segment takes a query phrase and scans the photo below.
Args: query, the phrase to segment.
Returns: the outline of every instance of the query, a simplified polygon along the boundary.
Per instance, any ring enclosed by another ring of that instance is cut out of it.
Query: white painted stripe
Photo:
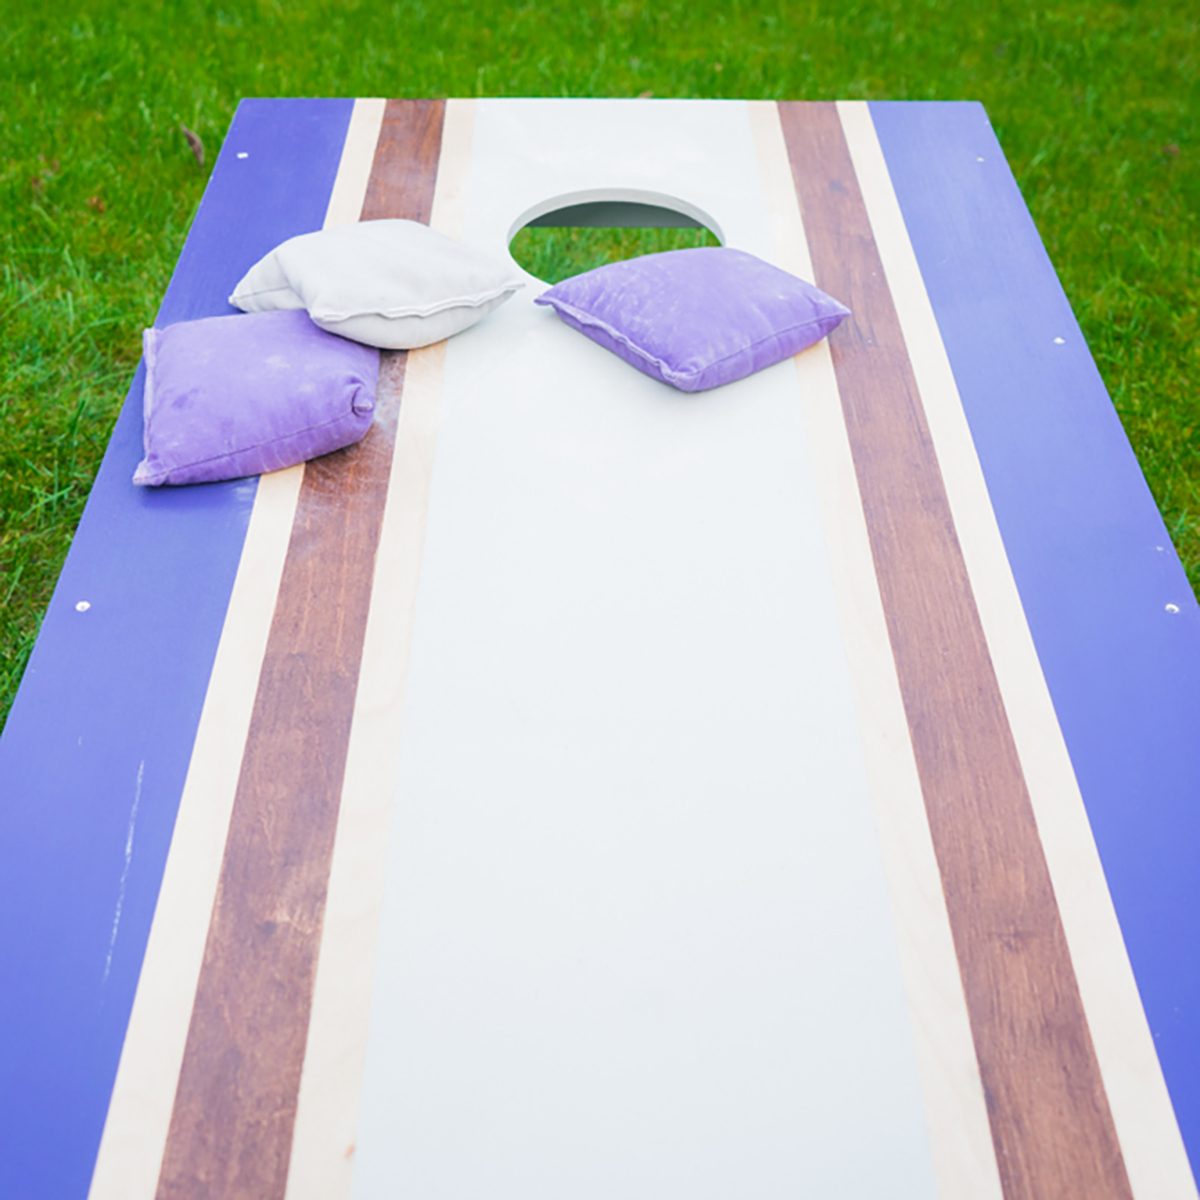
[[[302,1075],[287,1191],[290,1200],[333,1200],[350,1194],[360,1093],[363,1075],[403,699],[436,438],[445,342],[408,354],[393,464],[381,531],[324,916],[323,931]],[[448,101],[445,112],[442,144],[430,224],[450,237],[457,236],[461,220],[461,185],[469,155],[474,107],[471,101]]]
[[[830,560],[842,624],[842,636],[854,683],[867,766],[913,1024],[939,1193],[946,1198],[998,1199],[1001,1189],[979,1070],[941,881],[892,653],[848,436],[828,343],[795,358],[801,399],[810,424],[814,475],[821,497]],[[751,102],[750,109],[764,188],[768,196],[779,265],[806,279],[813,279],[812,265],[776,103]]]
[[[155,1195],[250,721],[303,475],[302,465],[261,477],[205,699],[89,1193],[93,1200],[138,1200]],[[358,220],[382,113],[382,100],[355,103],[325,220],[326,226]]]
[[[1026,780],[1107,1095],[1134,1195],[1150,1200],[1195,1199],[1196,1192],[1183,1143],[1150,1034],[1085,809],[1025,616],[951,369],[866,102],[848,102],[837,106],[919,387],[981,619]]]
[[[905,987],[811,462],[814,457],[793,365],[785,363],[724,389],[686,398],[643,376],[533,305],[534,286],[449,345],[402,724],[353,1183],[355,1196],[610,1198],[845,1195],[929,1197],[937,1193]],[[522,100],[478,103],[463,240],[499,253],[512,226],[547,199],[607,187],[676,196],[711,215],[733,245],[774,257],[746,106],[740,102],[632,103]]]

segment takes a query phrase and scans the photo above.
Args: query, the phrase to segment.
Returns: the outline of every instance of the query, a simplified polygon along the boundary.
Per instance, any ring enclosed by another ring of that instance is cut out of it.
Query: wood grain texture
[[[256,698],[158,1189],[160,1197],[279,1197],[284,1195],[328,878],[364,635],[406,361],[403,353],[383,356],[375,423],[361,444],[307,465]],[[393,216],[428,221],[436,177],[444,108],[440,101],[388,102],[362,213],[363,220]]]
[[[391,100],[386,105],[371,177],[361,214],[361,221],[401,217],[425,223],[430,221],[444,125],[445,101]]]
[[[780,116],[818,284],[847,303],[855,314],[829,340],[910,731],[954,937],[1004,1190],[1008,1197],[1127,1197],[1131,1194],[1020,764],[983,633],[918,389],[835,105],[780,103]]]

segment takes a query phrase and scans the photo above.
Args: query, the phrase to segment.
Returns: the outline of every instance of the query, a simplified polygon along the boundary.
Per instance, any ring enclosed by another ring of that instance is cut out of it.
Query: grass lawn
[[[973,6],[924,0],[756,5],[737,0],[645,3],[478,5],[455,0],[404,4],[259,0],[209,4],[166,1],[160,7],[95,0],[87,5],[9,5],[3,32],[3,156],[0,160],[0,307],[5,351],[0,368],[0,721],[6,714],[139,352],[141,328],[151,321],[238,98],[251,95],[482,95],[975,99],[985,102],[1194,585],[1200,583],[1200,401],[1195,388],[1200,347],[1196,112],[1200,57],[1200,9],[1185,0],[1154,4],[1059,2]],[[544,256],[545,278],[568,272],[552,240],[522,251]],[[183,123],[199,134],[208,152],[201,167],[179,129]]]

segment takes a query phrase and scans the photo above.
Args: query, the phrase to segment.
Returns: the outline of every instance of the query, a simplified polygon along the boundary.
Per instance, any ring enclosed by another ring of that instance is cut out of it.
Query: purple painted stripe
[[[140,369],[119,418],[0,744],[0,962],[5,963],[0,1013],[0,1196],[84,1197],[88,1189],[194,737],[254,497],[255,481],[155,491],[133,488],[129,478],[140,456],[142,375]],[[230,312],[226,297],[243,270],[281,239],[321,226],[335,176],[353,101],[244,101],[237,112],[157,318],[159,324]]]
[[[976,104],[872,103],[871,112],[963,401],[1012,568],[1087,808],[1145,1008],[1194,1171],[1200,1163],[1200,765],[1200,610],[1075,319],[982,108]]]

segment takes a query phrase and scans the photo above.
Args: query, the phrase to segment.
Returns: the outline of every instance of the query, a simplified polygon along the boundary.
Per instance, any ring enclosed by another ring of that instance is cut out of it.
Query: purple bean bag
[[[204,482],[254,475],[283,468],[352,444],[363,438],[372,420],[379,365],[379,351],[320,330],[303,311],[282,311],[202,319],[144,331],[144,456],[133,477],[134,484],[150,486]]]
[[[823,338],[850,313],[846,307],[807,282],[743,251],[714,247],[665,252],[613,263],[562,281],[534,301],[552,307],[566,323],[648,375],[689,393],[732,382],[795,354]]]

